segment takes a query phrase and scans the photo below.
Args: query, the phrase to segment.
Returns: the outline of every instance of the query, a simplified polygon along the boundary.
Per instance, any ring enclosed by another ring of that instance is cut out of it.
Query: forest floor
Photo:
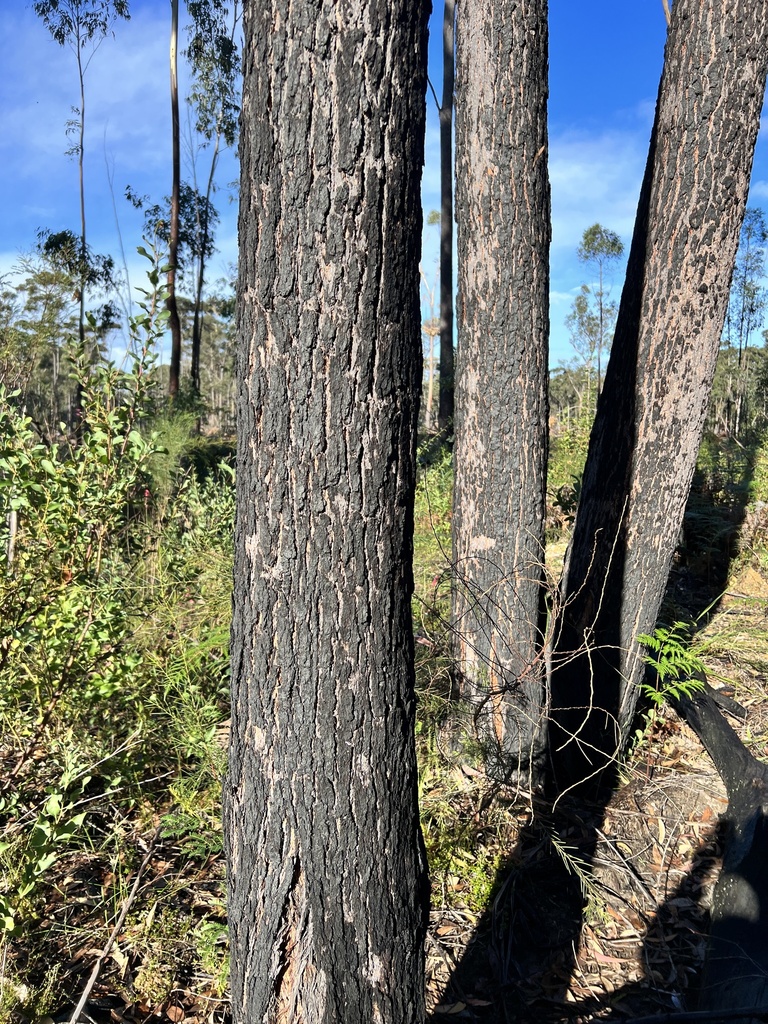
[[[455,1020],[533,1024],[611,1020],[643,1021],[694,1009],[708,930],[709,903],[720,862],[720,818],[728,803],[722,782],[696,735],[665,705],[646,723],[622,771],[620,784],[605,807],[565,802],[555,810],[537,808],[458,762],[454,769],[455,788],[479,837],[472,855],[499,865],[486,907],[479,911],[462,891],[451,891],[451,875],[443,875],[443,892],[433,886],[433,906],[427,954],[429,1008],[432,1021]],[[768,755],[768,574],[756,558],[737,567],[697,641],[712,686],[726,685],[749,715],[744,723],[730,722],[752,754],[763,759]],[[697,583],[687,570],[674,571],[670,588],[678,598]]]
[[[719,820],[727,805],[724,787],[696,736],[666,705],[641,720],[619,784],[605,807],[562,800],[554,811],[490,779],[476,751],[444,752],[430,723],[438,718],[441,665],[430,646],[428,623],[417,634],[417,653],[437,684],[420,690],[420,802],[432,878],[432,908],[427,945],[427,1001],[430,1020],[556,1024],[608,1020],[642,1021],[693,1009],[706,942],[709,900],[719,866]],[[183,1024],[224,1024],[229,1018],[225,885],[218,798],[223,757],[210,767],[213,802],[193,805],[176,786],[166,806],[147,800],[129,807],[102,801],[91,816],[91,846],[63,854],[47,875],[45,903],[33,929],[0,946],[0,1023],[56,1024],[70,1019],[74,1005],[87,994],[84,1019],[100,1024],[155,1020]],[[768,562],[765,558],[765,509],[736,560],[713,575],[707,557],[674,567],[668,595],[675,617],[694,619],[715,598],[694,641],[712,686],[725,684],[749,714],[744,723],[730,722],[755,757],[768,757]],[[422,559],[417,591],[436,594],[450,530],[444,515],[434,555]],[[443,490],[443,510],[430,506],[430,517],[450,507]]]

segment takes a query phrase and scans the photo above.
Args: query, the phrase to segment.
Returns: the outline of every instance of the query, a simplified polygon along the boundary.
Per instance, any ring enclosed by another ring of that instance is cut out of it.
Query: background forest
[[[215,274],[219,209],[234,188],[221,173],[220,154],[235,149],[240,85],[240,5],[188,0],[175,33],[186,82],[187,139],[176,138],[167,196],[126,189],[128,204],[141,221],[141,238],[122,237],[114,253],[96,252],[88,239],[92,210],[85,159],[89,63],[117,46],[129,5],[36,2],[40,33],[70,52],[75,103],[66,128],[79,181],[73,224],[42,227],[0,282],[0,873],[0,1022],[66,1020],[87,1001],[91,1020],[217,1021],[228,1018],[229,953],[222,844],[221,791],[228,742],[230,613],[235,492],[235,273]],[[439,377],[440,313],[431,242],[422,265],[424,379],[420,415],[413,614],[417,656],[419,791],[432,888],[427,998],[434,1018],[489,1019],[497,988],[511,985],[512,952],[491,979],[471,957],[486,942],[501,959],[499,900],[516,871],[542,889],[537,851],[545,846],[575,883],[589,926],[574,958],[582,972],[566,987],[563,962],[513,982],[522,1009],[548,1021],[601,1012],[623,984],[634,1015],[675,1008],[703,953],[699,934],[686,945],[674,923],[652,928],[648,916],[658,904],[674,919],[705,913],[691,894],[669,882],[695,845],[700,862],[685,876],[702,887],[715,855],[716,835],[696,846],[718,809],[719,792],[672,825],[636,780],[703,770],[688,736],[649,690],[621,776],[655,830],[646,861],[634,863],[624,837],[613,842],[613,878],[591,876],[580,862],[577,821],[570,841],[533,820],[531,806],[494,774],[482,735],[471,737],[471,711],[453,700],[452,431],[440,428],[439,401],[454,381]],[[768,593],[768,297],[765,214],[756,202],[744,220],[704,439],[663,612],[662,656],[678,653],[689,669],[701,662],[761,704],[765,630],[761,616]],[[573,525],[591,430],[611,348],[625,263],[622,236],[609,225],[583,223],[562,325],[569,347],[551,368],[546,571],[555,580]],[[758,718],[748,742],[762,755],[767,732]],[[542,907],[521,903],[520,918],[534,918]],[[467,739],[456,745],[456,719]],[[727,591],[745,606],[720,601]],[[728,620],[712,616],[719,600]],[[139,285],[134,249],[145,276]]]

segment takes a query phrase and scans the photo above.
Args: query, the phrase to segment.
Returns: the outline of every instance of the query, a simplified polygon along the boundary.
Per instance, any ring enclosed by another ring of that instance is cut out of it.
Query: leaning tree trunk
[[[424,1014],[423,944],[428,902],[425,859],[418,821],[414,725],[414,669],[410,601],[416,429],[421,377],[419,278],[427,4],[410,0],[361,0],[340,12],[338,0],[275,1],[245,5],[239,292],[238,502],[232,654],[232,738],[225,804],[232,953],[232,1008],[235,1022],[419,1022]]]
[[[493,0],[458,5],[456,68],[456,153],[458,249],[459,262],[454,521],[456,651],[463,695],[472,704],[479,731],[502,760],[496,767],[505,774],[520,763],[526,768],[539,741],[543,693],[539,612],[541,607],[548,410],[547,400],[549,200],[547,165],[547,4],[539,0],[511,4]]]
[[[656,113],[612,351],[592,433],[573,539],[562,586],[563,606],[552,681],[553,728],[550,739],[557,789],[600,776],[625,741],[636,703],[644,656],[635,638],[655,625],[696,463],[728,301],[729,289],[745,206],[765,84],[768,55],[768,0],[675,0]]]

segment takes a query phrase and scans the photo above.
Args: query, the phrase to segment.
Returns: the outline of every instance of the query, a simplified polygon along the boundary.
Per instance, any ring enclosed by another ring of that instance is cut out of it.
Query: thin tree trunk
[[[179,240],[180,200],[180,135],[178,85],[178,34],[179,0],[171,0],[170,77],[172,124],[172,184],[169,241],[169,269],[167,278],[168,292],[169,327],[171,332],[171,357],[169,375],[169,394],[174,397],[178,392],[180,383],[182,343],[181,334],[181,326],[177,303],[176,286]]]
[[[440,129],[441,179],[440,261],[440,354],[438,424],[441,433],[448,433],[454,415],[454,333],[453,292],[453,104],[454,80],[454,0],[444,0],[443,35],[443,90],[439,117]]]
[[[200,242],[200,249],[194,306],[191,348],[191,375],[193,392],[196,397],[200,397],[201,389],[200,359],[201,355],[203,318],[202,311],[202,301],[205,278],[205,263],[210,229],[209,222],[210,198],[212,194],[220,144],[220,132],[216,131],[215,139],[205,196],[205,214],[203,219]]]
[[[636,635],[654,629],[689,491],[708,405],[745,206],[765,84],[768,49],[768,0],[738,0],[726,6],[719,0],[675,0],[649,154],[612,351],[592,433],[572,545],[563,582],[563,609],[552,683],[552,755],[559,789],[601,774],[625,741],[635,708],[644,659]]]
[[[456,156],[459,272],[454,517],[456,651],[462,695],[472,704],[480,735],[491,741],[501,759],[498,769],[505,774],[519,764],[528,769],[539,747],[543,702],[543,682],[541,621],[548,416],[547,392],[550,212],[547,167],[547,3],[529,0],[511,5],[494,0],[459,4],[457,21]]]
[[[232,737],[225,805],[232,954],[232,1007],[234,1022],[419,1023],[424,1015],[423,943],[427,919],[426,866],[418,819],[414,726],[414,668],[410,600],[416,436],[421,374],[419,279],[427,5],[413,0],[360,0],[340,18],[337,0],[273,0],[244,7],[244,89],[241,141],[238,397],[238,503],[232,659]]]
[[[86,215],[84,189],[84,137],[85,103],[84,73],[79,23],[75,41],[77,48],[76,54],[80,91],[79,140],[78,149],[78,167],[81,231],[79,253],[78,295],[79,299],[78,332],[80,346],[84,349],[85,343],[85,296],[87,268]],[[78,380],[76,387],[75,435],[80,440],[84,427],[84,395],[82,383]]]
[[[85,104],[84,73],[79,38],[78,41],[77,61],[80,89],[80,104],[78,162],[81,229],[79,260],[80,264],[79,283],[79,339],[82,346],[85,340],[85,295],[87,271],[86,217],[84,187],[84,138]]]

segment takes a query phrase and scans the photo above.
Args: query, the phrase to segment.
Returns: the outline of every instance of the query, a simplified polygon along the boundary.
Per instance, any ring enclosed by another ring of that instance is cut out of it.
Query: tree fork
[[[632,722],[644,660],[636,636],[654,629],[695,467],[727,306],[732,272],[745,208],[768,65],[768,0],[738,0],[727,5],[720,0],[675,0],[652,134],[612,351],[590,441],[574,533],[562,583],[562,609],[554,652],[550,746],[556,791],[602,777],[620,751]]]

